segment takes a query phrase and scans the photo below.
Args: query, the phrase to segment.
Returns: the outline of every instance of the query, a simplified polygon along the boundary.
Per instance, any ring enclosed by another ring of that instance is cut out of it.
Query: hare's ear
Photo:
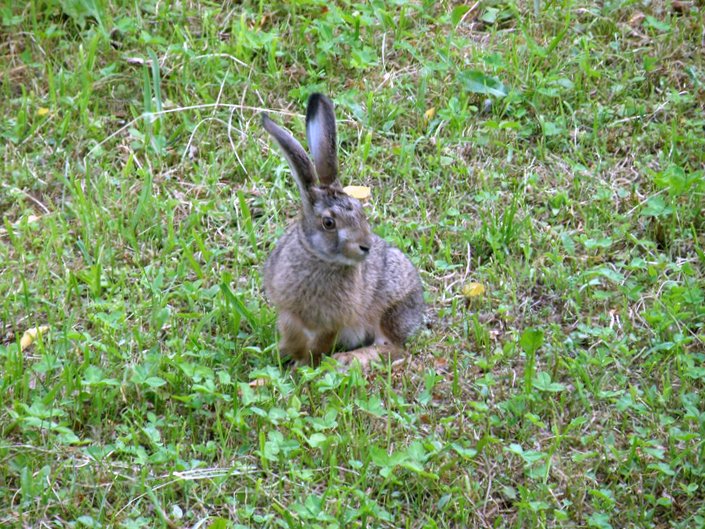
[[[312,162],[304,149],[301,145],[292,135],[289,131],[277,125],[270,119],[266,113],[261,113],[262,124],[265,129],[278,143],[289,165],[300,192],[305,214],[310,216],[313,212],[312,199],[310,191],[311,187],[315,185],[315,171]]]
[[[317,92],[309,96],[306,119],[306,131],[308,144],[312,155],[319,180],[322,185],[331,185],[337,182],[338,166],[336,132],[336,124],[333,103],[325,96]]]

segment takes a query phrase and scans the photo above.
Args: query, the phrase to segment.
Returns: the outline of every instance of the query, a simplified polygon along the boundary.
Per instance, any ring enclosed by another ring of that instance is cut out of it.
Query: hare
[[[278,310],[279,349],[283,356],[289,356],[299,364],[319,364],[321,355],[339,351],[332,356],[346,365],[357,359],[364,366],[382,357],[397,359],[404,353],[403,345],[422,323],[424,310],[423,289],[417,270],[402,252],[372,233],[360,202],[346,194],[339,183],[335,116],[332,101],[317,92],[309,97],[306,118],[306,136],[314,163],[290,132],[276,124],[263,112],[262,126],[278,143],[289,165],[301,196],[302,214],[281,238],[264,265],[263,278],[266,295]]]

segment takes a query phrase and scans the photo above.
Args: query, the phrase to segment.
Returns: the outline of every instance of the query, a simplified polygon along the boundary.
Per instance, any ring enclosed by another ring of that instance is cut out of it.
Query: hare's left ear
[[[266,113],[262,113],[261,118],[262,124],[266,131],[276,140],[280,147],[283,154],[289,165],[300,192],[304,213],[308,217],[313,217],[313,199],[311,191],[315,184],[315,170],[313,165],[305,150],[289,131],[278,125],[269,118]]]
[[[306,119],[306,130],[308,145],[313,158],[316,171],[321,185],[332,185],[337,182],[338,170],[338,165],[336,131],[336,124],[333,103],[325,96],[317,92],[309,96]]]

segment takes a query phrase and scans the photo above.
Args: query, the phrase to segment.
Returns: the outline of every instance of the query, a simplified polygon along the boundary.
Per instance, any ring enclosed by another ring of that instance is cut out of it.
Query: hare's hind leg
[[[372,345],[333,355],[342,365],[349,365],[357,360],[364,369],[372,362],[382,360],[394,361],[407,355],[403,347],[406,340],[423,324],[423,292],[419,290],[411,293],[403,300],[389,308],[383,313]]]
[[[374,340],[372,344],[347,351],[334,354],[333,356],[339,363],[347,366],[357,361],[364,370],[373,362],[384,360],[385,361],[393,361],[403,357],[405,354],[401,344],[396,343],[385,335],[379,324],[374,331]]]
[[[390,307],[383,313],[380,324],[382,334],[388,338],[390,342],[401,346],[422,326],[424,310],[423,293],[420,289],[408,294],[404,299]]]
[[[363,369],[367,369],[372,362],[383,361],[393,361],[405,357],[405,352],[403,348],[390,343],[378,343],[346,352],[337,353],[331,356],[344,366],[351,366],[356,360]]]

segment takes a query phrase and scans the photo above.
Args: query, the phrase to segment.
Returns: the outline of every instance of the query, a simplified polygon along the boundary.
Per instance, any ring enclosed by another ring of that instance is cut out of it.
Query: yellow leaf
[[[368,200],[371,196],[371,191],[370,187],[364,186],[346,186],[343,190],[346,194],[350,196],[359,200]]]
[[[43,335],[49,331],[49,325],[43,325],[41,326],[28,329],[25,331],[20,341],[20,345],[21,351],[23,351],[32,345],[32,344],[38,335]]]
[[[471,282],[463,286],[462,292],[465,297],[469,299],[474,298],[481,296],[485,293],[485,287],[480,283],[475,282]]]
[[[424,117],[426,120],[427,121],[431,120],[435,115],[436,114],[436,110],[435,107],[430,107],[429,109],[425,111],[424,116]]]
[[[36,112],[37,115],[41,117],[46,115],[49,113],[49,109],[45,107],[39,107]]]

